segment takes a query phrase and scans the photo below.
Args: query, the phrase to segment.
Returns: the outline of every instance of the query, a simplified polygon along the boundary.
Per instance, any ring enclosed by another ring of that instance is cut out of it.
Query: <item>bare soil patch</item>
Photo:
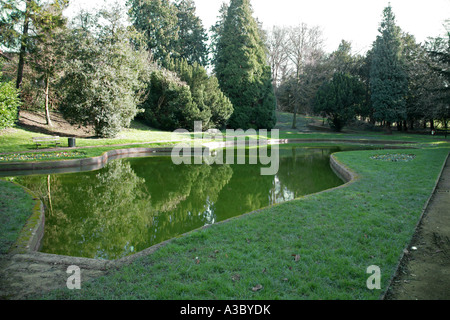
[[[51,118],[52,126],[47,126],[46,121],[45,114],[41,112],[34,112],[23,110],[20,113],[19,122],[20,126],[27,130],[44,134],[51,135],[57,135],[65,137],[88,138],[95,137],[95,132],[91,126],[86,127],[74,125],[72,125],[62,117],[59,113],[51,112]]]

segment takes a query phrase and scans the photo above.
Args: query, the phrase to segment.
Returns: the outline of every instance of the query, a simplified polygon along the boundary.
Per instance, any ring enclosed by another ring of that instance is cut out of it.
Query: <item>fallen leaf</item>
[[[259,284],[257,285],[256,286],[252,288],[252,291],[256,292],[264,288],[263,287],[263,286]]]

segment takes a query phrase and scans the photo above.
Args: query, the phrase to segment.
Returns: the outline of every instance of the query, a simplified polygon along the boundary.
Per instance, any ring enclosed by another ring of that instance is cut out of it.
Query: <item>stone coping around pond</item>
[[[11,247],[9,251],[10,254],[23,254],[40,250],[41,245],[41,241],[43,237],[44,233],[45,219],[45,213],[44,206],[42,202],[36,194],[29,189],[19,184],[10,181],[10,183],[14,184],[20,187],[32,198],[33,202],[32,212],[30,217],[28,218],[17,239]]]

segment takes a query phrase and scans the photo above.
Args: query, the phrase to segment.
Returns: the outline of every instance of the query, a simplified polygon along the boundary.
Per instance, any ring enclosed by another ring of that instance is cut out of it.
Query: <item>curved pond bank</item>
[[[67,267],[71,265],[76,265],[83,269],[83,280],[87,280],[94,277],[104,274],[107,270],[130,262],[139,257],[150,254],[154,252],[172,240],[168,240],[138,253],[132,256],[112,261],[107,261],[91,259],[61,256],[41,253],[30,250],[28,252],[19,254],[12,254],[7,257],[3,257],[1,262],[2,272],[1,279],[2,283],[0,296],[8,298],[19,298],[23,297],[27,294],[34,294],[42,292],[44,288],[50,290],[66,286],[67,272]],[[340,163],[332,156],[330,162],[331,167],[348,183],[345,186],[357,179],[357,175]],[[247,215],[255,213],[250,211]],[[226,223],[228,220],[220,223]]]
[[[9,254],[0,257],[0,266],[2,271],[0,275],[0,297],[7,299],[22,299],[28,295],[65,287],[67,278],[67,268],[73,264],[83,269],[83,281],[103,275],[112,268],[116,268],[133,261],[138,258],[151,254],[172,241],[172,239],[159,243],[132,255],[117,260],[103,260],[65,256],[38,252],[44,229],[45,217],[42,202],[29,190],[25,191],[31,193],[36,203],[33,215],[28,221],[16,243]],[[342,164],[337,161],[335,157],[330,156],[330,166],[337,175],[349,184],[358,177]],[[130,153],[131,149],[124,152],[114,152],[112,156],[101,157],[106,161],[126,156],[141,156],[149,151],[139,148],[137,153]],[[216,223],[217,224],[225,223],[255,213],[265,209],[264,208],[251,212]],[[193,230],[181,236],[212,226],[208,225],[197,229]],[[334,189],[320,191],[327,192]],[[339,187],[344,187],[346,184]]]

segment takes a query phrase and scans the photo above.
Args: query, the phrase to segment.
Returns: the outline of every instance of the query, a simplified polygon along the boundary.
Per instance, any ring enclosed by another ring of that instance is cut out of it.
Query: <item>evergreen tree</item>
[[[178,45],[179,55],[181,59],[185,59],[190,64],[198,63],[203,66],[207,66],[208,62],[208,49],[206,43],[208,39],[206,31],[203,27],[201,20],[196,15],[196,8],[193,0],[180,0],[176,3],[179,32],[178,30]]]
[[[440,37],[435,39],[431,39],[431,43],[428,44],[428,56],[430,61],[429,64],[430,68],[433,72],[436,83],[433,89],[434,97],[433,96],[434,104],[433,112],[435,119],[440,120],[447,133],[448,125],[450,118],[450,89],[449,85],[450,81],[450,31],[447,31],[447,36],[444,38]]]
[[[374,118],[378,121],[384,121],[388,132],[390,132],[392,123],[406,120],[406,99],[408,92],[408,81],[403,62],[401,48],[401,30],[395,23],[395,16],[390,5],[383,10],[383,18],[379,30],[380,34],[377,38],[374,44],[370,77],[371,89],[371,96],[374,113]]]
[[[164,68],[161,68],[152,72],[148,87],[147,98],[143,104],[144,112],[144,120],[151,126],[161,130],[172,131],[178,129],[182,129],[193,130],[195,121],[203,121],[203,115],[194,101],[189,86],[180,80],[176,73],[170,71]]]
[[[0,130],[13,126],[16,119],[17,114],[17,110],[21,104],[19,96],[19,91],[14,85],[13,81],[4,82],[2,78],[2,74],[0,71]]]
[[[88,27],[74,29],[66,40],[67,57],[65,61],[64,74],[60,81],[59,88],[61,99],[59,107],[64,117],[73,124],[88,125],[93,125],[97,136],[110,138],[116,136],[120,130],[129,126],[131,122],[140,111],[141,100],[150,75],[149,65],[147,59],[147,52],[134,50],[130,43],[131,33],[123,26],[94,26],[97,32],[91,32]]]
[[[177,9],[169,0],[128,0],[128,5],[130,6],[129,15],[136,30],[143,33],[147,42],[147,49],[150,50],[155,60],[160,62],[169,57],[174,58],[180,57],[178,38],[179,28],[178,24]]]
[[[185,82],[189,87],[194,101],[203,115],[202,119],[197,119],[203,121],[203,129],[216,128],[224,128],[233,112],[233,107],[230,101],[223,93],[220,89],[217,78],[214,75],[208,76],[206,69],[197,63],[191,65],[185,60],[176,59],[167,63],[169,70],[174,72],[177,74],[181,81]]]
[[[233,103],[234,111],[230,119],[229,126],[236,129],[261,128],[272,129],[276,123],[276,117],[275,113],[276,103],[272,84],[270,67],[267,62],[264,44],[261,39],[257,23],[252,16],[250,0],[231,0],[224,23],[217,40],[217,50],[215,60],[215,70],[221,89]]]
[[[39,16],[35,17],[35,22],[37,33],[34,39],[34,44],[30,52],[30,64],[38,74],[38,83],[43,83],[44,101],[45,112],[47,125],[52,126],[50,115],[50,99],[53,95],[50,91],[56,81],[59,72],[61,72],[64,53],[62,49],[65,35],[66,20],[63,16],[62,11],[66,8],[68,1],[61,1],[55,0],[54,2],[43,5],[42,9]]]
[[[332,80],[327,82],[318,90],[315,105],[316,112],[324,114],[327,118],[331,128],[339,132],[347,124],[356,117],[359,112],[360,107],[364,102],[364,97],[365,89],[363,84],[355,77],[337,71],[334,75]]]
[[[209,50],[212,56],[211,58],[211,62],[213,66],[215,66],[217,61],[216,56],[217,58],[217,48],[220,37],[223,33],[223,30],[228,10],[229,5],[225,2],[222,2],[221,6],[219,10],[219,16],[216,18],[218,19],[216,23],[210,29],[211,36],[210,39],[210,50]]]

